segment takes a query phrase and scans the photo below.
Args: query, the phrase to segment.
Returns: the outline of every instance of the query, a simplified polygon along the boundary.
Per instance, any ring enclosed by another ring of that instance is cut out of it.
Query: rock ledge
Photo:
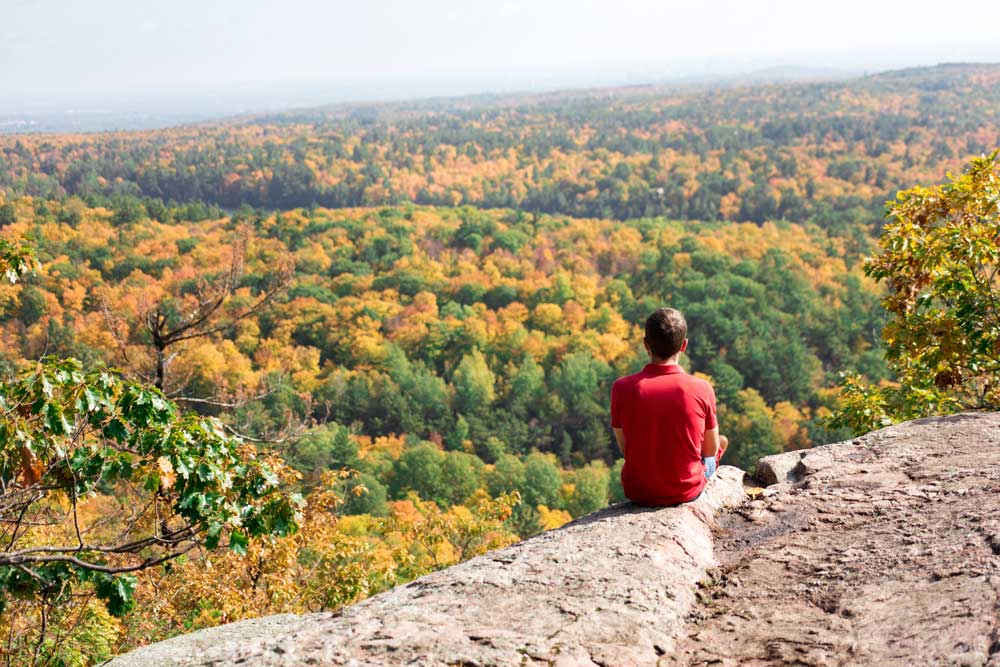
[[[966,413],[899,424],[849,441],[789,454],[767,461],[776,480],[754,500],[720,516],[714,552],[721,565],[700,593],[705,604],[696,604],[673,655],[664,657],[659,667],[721,667],[794,665],[908,667],[912,665],[1000,667],[1000,413]]]
[[[576,666],[656,664],[660,657],[671,653],[695,601],[697,584],[715,564],[711,532],[720,509],[742,504],[746,497],[740,469],[723,466],[698,500],[677,508],[647,509],[627,503],[613,506],[512,546],[429,575],[331,614],[272,616],[201,631],[144,647],[110,661],[109,667],[281,666],[470,665],[531,665]]]

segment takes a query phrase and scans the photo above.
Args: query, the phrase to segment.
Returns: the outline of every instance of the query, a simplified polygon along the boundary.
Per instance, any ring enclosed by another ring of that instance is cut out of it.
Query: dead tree
[[[210,337],[230,329],[240,321],[259,313],[271,305],[275,298],[288,287],[294,275],[294,264],[289,256],[281,257],[263,285],[249,305],[235,308],[228,308],[244,276],[249,232],[244,231],[235,240],[230,263],[220,273],[199,279],[192,298],[178,305],[179,299],[164,298],[139,314],[139,324],[148,336],[148,344],[152,347],[153,369],[143,369],[131,359],[125,340],[112,320],[111,308],[105,303],[105,313],[127,367],[143,380],[150,383],[174,400],[193,403],[204,403],[225,407],[234,407],[238,404],[210,398],[185,396],[167,390],[167,377],[171,363],[177,354],[170,351],[177,344],[199,338]]]

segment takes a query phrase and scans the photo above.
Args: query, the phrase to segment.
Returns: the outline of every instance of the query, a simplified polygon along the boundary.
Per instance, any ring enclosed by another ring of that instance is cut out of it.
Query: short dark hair
[[[687,326],[685,318],[681,312],[672,308],[660,308],[655,311],[647,318],[645,326],[645,339],[653,356],[659,359],[668,359],[680,351],[682,345],[687,336]]]

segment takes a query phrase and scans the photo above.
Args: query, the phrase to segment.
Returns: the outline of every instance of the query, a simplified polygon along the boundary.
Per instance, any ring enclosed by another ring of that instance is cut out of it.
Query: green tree
[[[540,532],[542,528],[536,502],[541,494],[548,495],[545,487],[551,480],[544,479],[549,476],[544,472],[540,475],[539,459],[529,457],[532,470],[529,477],[528,465],[514,454],[503,454],[497,460],[493,468],[486,472],[485,477],[487,488],[491,496],[498,497],[504,494],[515,494],[521,502],[514,507],[509,522],[512,529],[521,536],[528,536]],[[524,499],[525,492],[532,498]]]
[[[476,454],[485,461],[489,463],[495,463],[499,461],[501,457],[508,454],[507,444],[495,435],[491,435],[481,440],[477,440],[475,447]]]
[[[127,225],[138,221],[144,218],[147,214],[147,210],[140,200],[130,196],[121,196],[114,199],[112,221],[115,225]]]
[[[604,398],[601,385],[609,377],[610,369],[606,363],[585,353],[577,352],[566,356],[554,370],[551,384],[565,403],[584,413],[588,412],[590,408],[599,408]]]
[[[522,491],[522,498],[524,503],[533,508],[543,505],[551,509],[563,507],[560,492],[562,481],[559,469],[552,455],[547,455],[537,452],[533,452],[524,459],[524,479]]]
[[[749,388],[740,391],[737,396],[736,405],[726,407],[725,412],[720,412],[720,417],[730,441],[730,445],[725,454],[725,463],[750,471],[760,457],[781,452],[781,440],[776,431],[771,412],[758,391]]]
[[[539,400],[543,397],[545,389],[545,376],[544,369],[536,362],[532,356],[526,354],[521,363],[511,378],[507,402],[512,412],[522,417],[530,413]]]
[[[624,463],[624,459],[620,458],[615,461],[609,475],[608,492],[610,503],[618,503],[627,500],[621,481],[621,474]]]
[[[433,432],[441,433],[447,429],[448,407],[447,384],[419,362],[411,363],[403,350],[393,344],[389,349],[385,363],[386,370],[408,402],[410,409],[402,411],[400,416],[402,431],[427,435]]]
[[[714,359],[709,363],[708,373],[711,377],[718,403],[733,406],[737,404],[739,391],[743,388],[744,380],[741,374],[733,367],[720,359]]]
[[[481,352],[475,349],[472,353],[464,356],[455,371],[453,378],[453,382],[455,389],[455,406],[458,411],[465,414],[475,414],[487,408],[493,401],[495,397],[495,377],[486,362]]]
[[[456,419],[454,428],[449,431],[446,437],[445,442],[446,446],[451,450],[460,450],[463,446],[464,442],[468,439],[470,432],[469,424],[463,416],[459,415]]]
[[[19,299],[19,314],[22,322],[26,325],[30,325],[34,324],[43,318],[48,313],[49,307],[43,290],[31,284],[26,284],[22,287]]]
[[[607,465],[600,461],[594,461],[584,467],[577,469],[572,476],[573,489],[567,500],[567,508],[572,516],[579,517],[588,514],[608,505],[609,471]]]
[[[288,449],[287,462],[302,473],[317,476],[325,471],[343,468],[357,470],[360,462],[357,445],[350,436],[350,432],[346,427],[331,422],[309,430]]]
[[[565,407],[565,425],[572,435],[576,447],[584,459],[602,457],[610,455],[610,441],[607,423],[607,381],[610,376],[610,368],[606,363],[583,352],[576,352],[566,356],[553,371],[550,384]]]
[[[12,202],[6,202],[0,206],[0,227],[12,224],[16,221],[16,210]]]
[[[404,450],[394,467],[390,490],[392,498],[403,499],[410,490],[415,491],[423,500],[432,500],[445,507],[449,500],[449,490],[443,467],[446,455],[431,442],[422,442]]]
[[[974,409],[997,409],[1000,405],[1000,194],[998,152],[972,161],[964,174],[936,187],[917,187],[900,192],[891,206],[879,243],[881,254],[866,261],[865,272],[886,284],[889,293],[882,302],[891,317],[883,330],[887,361],[899,385],[870,387],[857,375],[846,375],[843,384],[843,408],[833,423],[847,425],[860,432],[915,417]]]
[[[463,504],[481,485],[484,465],[481,459],[473,454],[457,451],[446,452],[442,467],[442,472],[448,484],[448,500],[450,504]]]
[[[510,454],[502,454],[492,468],[486,472],[485,477],[488,492],[494,497],[522,489],[525,483],[525,464],[517,457]]]
[[[353,515],[362,514],[367,514],[375,516],[383,516],[387,514],[387,489],[372,473],[362,472],[356,477],[348,478],[343,486],[344,502],[342,509],[344,513]]]

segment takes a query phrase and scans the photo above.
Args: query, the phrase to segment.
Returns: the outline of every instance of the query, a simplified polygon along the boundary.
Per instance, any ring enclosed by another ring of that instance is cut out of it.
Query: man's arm
[[[624,433],[622,428],[612,428],[620,451],[623,457],[625,456],[626,447]]]
[[[716,399],[714,390],[710,384],[706,383],[707,392],[704,398],[704,404],[706,416],[705,426],[710,428],[705,429],[702,445],[702,457],[714,456],[718,463],[728,447],[728,438],[719,434],[719,430],[716,413]]]
[[[720,439],[718,426],[716,427],[705,431],[703,440],[701,453],[702,457],[716,456],[719,450]]]

